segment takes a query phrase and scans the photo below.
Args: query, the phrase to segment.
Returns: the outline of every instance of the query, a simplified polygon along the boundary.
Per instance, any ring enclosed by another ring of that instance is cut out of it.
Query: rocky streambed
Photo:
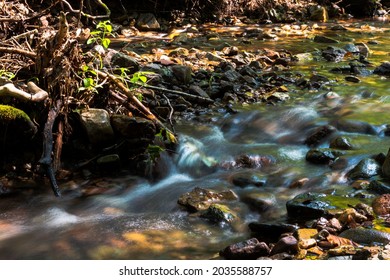
[[[114,42],[119,47],[105,53],[105,64],[115,68],[142,71],[149,82],[139,90],[144,102],[162,119],[172,124],[180,140],[175,150],[162,152],[153,173],[156,179],[151,181],[138,176],[134,170],[146,170],[134,157],[149,143],[153,143],[158,132],[153,124],[142,118],[115,116],[114,107],[91,109],[78,114],[84,138],[74,140],[69,148],[73,159],[82,157],[86,142],[92,151],[113,144],[112,148],[80,166],[80,176],[65,177],[60,186],[64,194],[60,201],[42,189],[42,184],[27,177],[18,181],[5,177],[1,179],[3,190],[0,219],[0,257],[13,259],[36,258],[61,259],[204,259],[216,258],[237,259],[389,259],[389,191],[390,159],[387,153],[390,146],[388,126],[389,66],[387,62],[388,24],[380,22],[355,22],[261,26],[245,25],[230,27],[207,26],[202,28],[189,26],[170,34],[153,34],[153,40],[141,43],[123,37]],[[96,128],[96,122],[105,124]]]

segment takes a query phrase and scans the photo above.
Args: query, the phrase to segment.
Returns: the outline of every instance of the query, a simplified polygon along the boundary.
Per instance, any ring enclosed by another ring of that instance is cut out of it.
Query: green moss
[[[19,119],[23,119],[29,122],[31,121],[29,117],[25,112],[21,110],[8,105],[0,105],[0,122],[2,123],[11,121]]]

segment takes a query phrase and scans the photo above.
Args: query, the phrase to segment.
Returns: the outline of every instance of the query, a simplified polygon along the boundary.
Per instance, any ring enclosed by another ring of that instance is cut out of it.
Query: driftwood
[[[13,83],[8,83],[2,86],[0,86],[0,96],[8,96],[17,98],[25,101],[40,102],[46,100],[48,97],[48,93],[42,89],[37,86],[36,84],[31,81],[27,83],[27,85],[30,92],[30,93],[26,92],[15,87]]]

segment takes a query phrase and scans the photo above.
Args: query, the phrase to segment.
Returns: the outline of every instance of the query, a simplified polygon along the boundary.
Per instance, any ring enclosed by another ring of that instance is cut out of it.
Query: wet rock
[[[255,78],[257,77],[257,72],[250,67],[251,66],[246,65],[244,66],[240,69],[239,73],[244,76],[249,76]]]
[[[353,180],[360,179],[367,179],[377,175],[380,173],[381,168],[380,164],[379,164],[373,159],[367,158],[369,159],[364,159],[360,161],[357,165],[346,174],[348,178]]]
[[[362,244],[372,244],[377,243],[386,244],[390,243],[390,234],[385,232],[380,231],[373,229],[368,229],[360,227],[356,227],[358,228],[352,228],[344,231],[338,236],[349,239],[357,243]]]
[[[237,217],[228,206],[220,204],[214,204],[214,203],[209,206],[205,212],[201,214],[201,217],[209,220],[216,223],[223,222],[230,223],[234,221]]]
[[[340,136],[338,137],[337,137],[330,142],[330,148],[344,150],[350,150],[354,148],[350,142],[349,138],[348,138],[344,136]]]
[[[382,176],[385,178],[390,178],[390,149],[389,149],[382,166]]]
[[[361,81],[358,77],[350,75],[351,76],[347,76],[346,75],[345,80],[353,83],[360,83]]]
[[[260,236],[263,238],[272,240],[277,238],[281,235],[285,233],[291,233],[297,230],[298,226],[290,224],[278,223],[280,224],[264,223],[253,222],[248,225],[250,229],[256,236]]]
[[[327,77],[322,75],[315,74],[317,75],[313,75],[310,79],[310,83],[314,84],[315,83],[322,84],[331,82],[329,81],[331,80]]]
[[[116,134],[120,137],[122,137],[128,140],[132,140],[137,139],[144,141],[147,139],[152,140],[154,139],[156,132],[157,134],[156,128],[153,122],[147,119],[138,117],[131,117],[124,115],[112,115],[111,118],[111,124]]]
[[[368,123],[361,121],[350,120],[346,120],[340,119],[342,120],[337,120],[332,122],[331,124],[337,128],[338,130],[353,133],[357,133],[374,135],[378,134],[377,129],[372,125]]]
[[[271,250],[270,255],[274,255],[279,253],[286,252],[291,254],[295,254],[298,250],[298,240],[293,236],[289,235],[289,236],[282,237],[274,246]]]
[[[229,201],[238,199],[237,195],[231,190],[220,192],[215,192],[204,188],[196,187],[190,192],[184,194],[179,197],[178,204],[179,204],[185,207],[190,211],[199,211],[208,209],[212,203],[222,201]]]
[[[147,31],[160,30],[160,25],[155,16],[151,13],[142,13],[137,18],[135,26],[140,30]]]
[[[185,57],[189,55],[189,50],[185,48],[181,47],[177,48],[171,51],[169,54],[170,57]]]
[[[287,211],[289,217],[299,218],[303,219],[304,218],[317,218],[322,216],[326,214],[327,210],[335,208],[328,202],[323,201],[326,196],[325,194],[308,192],[306,193],[300,194],[290,200],[286,204]]]
[[[335,160],[344,153],[341,153],[343,152],[333,150],[331,149],[320,148],[316,149],[310,149],[306,155],[306,160],[312,163],[319,164],[328,164]]]
[[[113,67],[124,68],[128,69],[130,74],[134,73],[138,71],[140,67],[139,63],[132,57],[125,54],[121,52],[115,51],[110,51],[107,55],[105,59],[105,60],[109,60],[109,65]]]
[[[331,27],[330,29],[332,30],[339,31],[347,31],[348,29],[344,26],[340,24],[337,24],[332,26]]]
[[[81,123],[87,134],[89,142],[96,148],[108,147],[114,143],[114,132],[110,122],[110,116],[106,110],[100,109],[91,108],[80,113],[80,119]]]
[[[308,145],[309,147],[316,146],[323,142],[331,135],[336,131],[336,128],[330,125],[325,125],[323,126],[322,126],[315,128],[313,132],[308,136],[304,142],[304,144]]]
[[[174,75],[178,81],[179,83],[188,84],[192,81],[192,71],[190,67],[189,66],[181,65],[175,65],[171,67],[171,69]]]
[[[315,238],[318,233],[319,232],[315,229],[303,228],[302,229],[298,229],[298,230],[294,232],[294,236],[298,241],[298,245],[300,249],[307,249],[315,246],[316,244],[316,240]]]
[[[251,239],[241,242],[227,246],[225,249],[221,250],[219,254],[223,257],[227,259],[256,259],[260,257],[269,255],[270,250],[266,243],[260,241],[255,238],[251,238]]]
[[[104,173],[111,172],[115,172],[119,171],[121,166],[121,162],[120,158],[118,154],[109,154],[111,155],[107,155],[99,157],[96,162],[100,170]]]
[[[343,49],[334,47],[328,47],[328,48],[322,51],[322,56],[328,61],[337,62],[341,61],[344,57],[346,53],[347,52]]]
[[[351,53],[355,54],[360,52],[359,48],[354,44],[353,43],[349,43],[343,47],[343,49],[350,53]]]
[[[376,74],[386,76],[390,76],[390,62],[383,62],[381,65],[374,69],[374,74]]]
[[[200,87],[196,85],[191,85],[189,88],[189,93],[193,95],[202,97],[206,98],[210,98],[208,94]]]
[[[266,181],[266,177],[264,175],[255,173],[255,172],[248,171],[246,172],[242,172],[231,175],[230,179],[233,184],[240,187],[253,186],[261,187],[261,186],[265,185]]]
[[[373,210],[375,214],[384,216],[385,215],[390,215],[390,194],[384,194],[374,199],[372,203]]]
[[[332,38],[324,36],[318,35],[314,37],[314,42],[318,43],[335,44],[339,43],[340,42]]]
[[[390,185],[387,183],[383,181],[378,180],[374,180],[368,185],[368,189],[373,191],[379,194],[390,194]]]
[[[266,193],[248,193],[250,194],[246,194],[241,197],[241,201],[242,201],[250,206],[249,207],[255,211],[259,212],[263,212],[271,208],[276,205],[277,201],[275,195]]]
[[[251,168],[249,169],[260,168],[266,166],[272,165],[275,161],[272,157],[268,156],[256,155],[239,155],[232,161],[223,162],[220,166],[226,169],[231,169],[236,168],[234,169],[245,168]]]

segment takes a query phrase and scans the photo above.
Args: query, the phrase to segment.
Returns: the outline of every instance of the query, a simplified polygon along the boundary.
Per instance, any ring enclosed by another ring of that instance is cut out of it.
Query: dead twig
[[[48,92],[40,88],[34,83],[31,81],[27,83],[28,90],[29,88],[30,93],[28,93],[15,87],[13,83],[8,83],[2,86],[0,86],[0,96],[4,95],[5,96],[9,96],[17,98],[25,101],[40,102],[46,100],[48,97]]]
[[[0,53],[4,53],[17,54],[25,56],[29,58],[34,59],[36,58],[36,53],[34,52],[28,51],[21,49],[9,47],[0,47]]]

